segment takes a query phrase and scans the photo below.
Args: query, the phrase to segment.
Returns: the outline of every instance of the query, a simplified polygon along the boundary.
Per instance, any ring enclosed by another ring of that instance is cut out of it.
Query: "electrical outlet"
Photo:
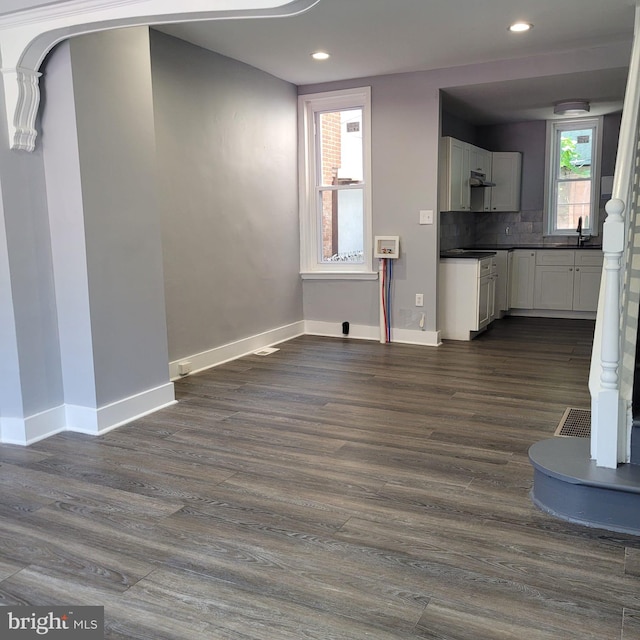
[[[415,306],[418,307],[423,307],[424,305],[424,301],[423,294],[418,292],[415,296]]]
[[[180,376],[188,375],[192,370],[193,369],[192,364],[190,361],[183,361],[178,363],[178,372]]]

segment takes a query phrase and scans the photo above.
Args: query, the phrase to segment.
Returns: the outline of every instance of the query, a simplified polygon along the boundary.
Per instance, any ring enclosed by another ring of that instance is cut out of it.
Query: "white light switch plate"
[[[422,225],[429,224],[433,224],[433,214],[434,214],[433,210],[420,210],[419,215],[419,223]]]

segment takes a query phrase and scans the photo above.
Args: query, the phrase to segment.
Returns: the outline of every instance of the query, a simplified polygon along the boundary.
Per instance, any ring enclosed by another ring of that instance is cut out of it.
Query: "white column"
[[[620,287],[621,259],[624,247],[624,221],[623,214],[625,207],[623,200],[615,198],[606,204],[607,218],[603,228],[603,245],[605,282],[604,295],[601,351],[600,355],[601,371],[596,420],[592,437],[592,453],[597,465],[602,467],[615,468],[621,460],[619,454],[625,416],[620,405],[619,378],[620,344]]]

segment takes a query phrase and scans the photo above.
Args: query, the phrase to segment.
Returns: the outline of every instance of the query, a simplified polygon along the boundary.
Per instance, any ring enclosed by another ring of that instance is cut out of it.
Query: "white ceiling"
[[[194,23],[161,27],[163,31],[251,65],[298,85],[394,73],[433,69],[598,46],[609,43],[630,42],[633,34],[635,0],[320,0],[319,4],[304,14],[289,18]],[[549,105],[563,99],[581,97],[592,100],[592,113],[597,114],[620,110],[624,93],[626,69],[610,72],[575,74],[571,77],[470,87],[452,90],[454,109],[478,123],[548,118]],[[506,27],[516,19],[531,22],[535,27],[527,34],[511,34]],[[309,54],[318,48],[331,52],[331,59],[321,63],[313,61]]]
[[[303,15],[286,18],[211,21],[165,26],[163,31],[256,67],[290,82],[300,85],[385,74],[442,68],[599,46],[612,43],[630,42],[633,32],[635,0],[322,0]],[[587,98],[592,102],[594,114],[620,109],[626,72],[624,68],[610,70],[452,89],[450,107],[480,123],[537,118],[550,103],[567,98]],[[62,0],[0,0],[0,15],[32,6],[54,4]],[[514,20],[524,20],[535,24],[530,32],[518,35],[507,32],[507,26]],[[328,62],[314,62],[308,54],[317,49],[325,49],[332,54]]]

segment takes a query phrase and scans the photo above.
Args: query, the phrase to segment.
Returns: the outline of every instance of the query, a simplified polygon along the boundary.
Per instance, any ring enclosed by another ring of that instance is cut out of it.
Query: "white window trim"
[[[371,87],[360,87],[350,89],[302,95],[298,99],[299,145],[299,184],[301,277],[305,279],[377,279],[378,273],[372,269],[373,248],[372,243],[371,184]],[[361,106],[363,113],[363,161],[364,183],[363,187],[364,225],[364,262],[359,264],[343,263],[321,263],[318,259],[318,223],[315,207],[315,181],[317,156],[315,152],[315,122],[314,115],[317,111],[346,109]]]
[[[592,167],[592,205],[591,228],[589,232],[593,237],[599,235],[600,183],[603,130],[603,116],[581,118],[548,120],[546,124],[545,177],[544,192],[543,233],[544,237],[564,237],[577,235],[575,231],[569,230],[561,231],[553,229],[552,210],[553,187],[554,177],[554,160],[555,132],[558,126],[569,125],[579,125],[592,126],[592,123],[596,123],[596,147],[594,155],[594,163]]]

